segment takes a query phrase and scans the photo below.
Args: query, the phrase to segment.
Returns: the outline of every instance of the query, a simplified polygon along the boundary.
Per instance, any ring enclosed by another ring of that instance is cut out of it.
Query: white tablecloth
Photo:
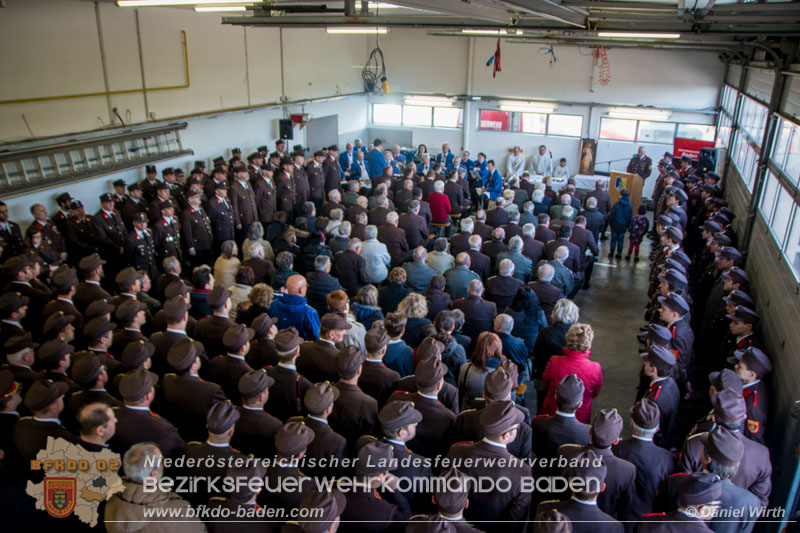
[[[589,176],[591,175],[581,175],[579,174],[575,176],[575,184],[578,189],[583,189],[594,190],[597,180],[603,180],[604,184],[604,190],[608,190],[609,186],[610,178],[609,176],[597,175]]]

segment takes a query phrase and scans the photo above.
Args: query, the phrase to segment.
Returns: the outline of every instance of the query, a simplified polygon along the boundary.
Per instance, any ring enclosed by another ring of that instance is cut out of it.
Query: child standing
[[[639,250],[640,244],[649,228],[649,221],[646,216],[647,207],[643,204],[638,207],[637,214],[632,220],[628,229],[629,235],[629,246],[625,260],[629,260],[633,251],[635,263],[639,261]]]
[[[624,237],[633,216],[632,205],[629,198],[630,192],[626,189],[620,190],[620,199],[612,207],[608,220],[611,232],[611,244],[608,256],[610,259],[616,254],[617,259],[621,259],[624,242]]]

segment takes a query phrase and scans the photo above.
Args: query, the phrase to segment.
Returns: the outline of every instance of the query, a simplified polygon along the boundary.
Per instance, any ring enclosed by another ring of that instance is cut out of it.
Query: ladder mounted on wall
[[[13,194],[38,189],[56,184],[65,184],[134,168],[181,156],[194,154],[191,149],[183,149],[178,131],[187,128],[187,122],[145,128],[130,128],[86,136],[51,139],[44,143],[27,143],[18,148],[4,151],[0,148],[0,194]]]

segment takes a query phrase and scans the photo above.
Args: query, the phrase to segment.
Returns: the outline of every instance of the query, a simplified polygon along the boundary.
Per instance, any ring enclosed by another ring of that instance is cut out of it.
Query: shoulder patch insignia
[[[759,432],[760,428],[760,421],[750,420],[748,418],[747,423],[747,428],[749,432],[755,434]]]

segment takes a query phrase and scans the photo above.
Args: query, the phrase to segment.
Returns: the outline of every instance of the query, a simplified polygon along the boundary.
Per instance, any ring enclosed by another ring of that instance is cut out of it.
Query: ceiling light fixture
[[[637,120],[662,121],[666,120],[671,117],[672,113],[669,111],[658,109],[643,109],[618,107],[609,109],[607,115],[612,118],[633,119]]]
[[[236,6],[235,4],[230,6],[197,6],[193,9],[197,12],[240,12],[246,11],[246,6],[242,5]]]
[[[555,111],[558,105],[556,103],[548,102],[515,101],[514,101],[500,101],[499,106],[502,111],[508,111],[530,113],[551,113]]]
[[[388,3],[376,2],[369,2],[368,4],[368,8],[371,9],[394,9],[402,7],[403,6],[399,6],[392,4]]]
[[[388,34],[388,28],[384,27],[329,27],[325,30],[330,34]]]
[[[628,32],[598,32],[598,37],[615,38],[644,39],[679,39],[682,34],[672,33],[650,33]]]
[[[519,35],[523,34],[523,31],[518,29],[509,29],[511,30],[503,29],[461,29],[461,34],[472,35],[501,36],[506,35]]]
[[[166,6],[183,6],[190,5],[194,6],[213,5],[217,6],[231,4],[252,4],[261,3],[263,0],[117,0],[116,4],[120,7],[143,7]]]
[[[453,107],[453,99],[447,97],[443,97],[419,95],[411,95],[404,98],[404,103],[407,105],[432,106],[437,107]]]

